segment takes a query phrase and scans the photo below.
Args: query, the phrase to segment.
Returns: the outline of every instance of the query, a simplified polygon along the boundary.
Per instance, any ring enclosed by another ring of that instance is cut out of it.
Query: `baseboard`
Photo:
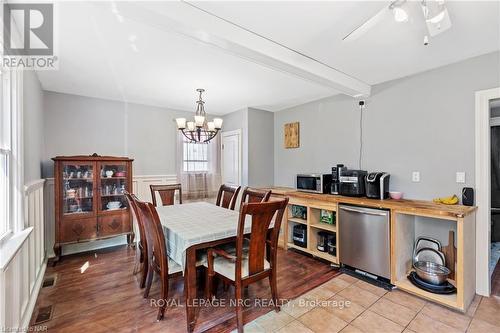
[[[47,265],[47,258],[45,258],[36,281],[29,301],[24,314],[21,321],[21,328],[25,331],[23,332],[27,332],[30,325],[30,321],[33,314],[38,296],[43,282],[46,269]]]

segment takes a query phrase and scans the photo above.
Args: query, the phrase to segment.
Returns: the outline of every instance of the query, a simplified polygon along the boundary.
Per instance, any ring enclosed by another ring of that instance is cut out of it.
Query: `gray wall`
[[[274,132],[274,115],[270,112],[253,108],[247,108],[224,115],[223,131],[242,130],[242,186],[268,186],[273,184],[274,180],[273,174],[274,166],[274,148],[273,144]]]
[[[267,111],[257,109],[249,108],[248,113],[248,173],[249,186],[269,186],[274,184],[274,147],[273,143],[274,137],[274,114]]]
[[[44,96],[45,126],[45,148],[43,156],[44,165],[43,176],[48,177],[53,177],[53,164],[51,158],[58,155],[88,155],[94,153],[105,155],[128,156],[135,159],[134,164],[134,175],[159,175],[176,173],[176,127],[174,119],[179,116],[189,118],[193,116],[193,112],[187,112],[87,97],[51,92],[45,92]]]
[[[41,168],[42,154],[44,147],[44,133],[43,92],[41,85],[35,72],[27,70],[23,72],[23,127],[24,139],[24,179],[25,183],[41,178]]]
[[[371,171],[386,171],[391,173],[391,188],[405,192],[405,197],[428,199],[460,192],[463,185],[474,186],[474,115],[475,91],[500,86],[499,52],[496,52],[408,77],[375,86],[364,113],[364,140],[362,168]],[[274,122],[275,165],[274,178],[275,185],[294,186],[294,178],[297,173],[308,172],[329,172],[332,165],[342,162],[352,168],[358,168],[359,134],[359,111],[356,100],[341,95],[276,112]],[[300,149],[283,149],[283,124],[294,121],[300,121]],[[466,171],[466,184],[457,184],[454,177],[457,171]],[[415,184],[411,180],[411,171],[421,171],[421,182]]]

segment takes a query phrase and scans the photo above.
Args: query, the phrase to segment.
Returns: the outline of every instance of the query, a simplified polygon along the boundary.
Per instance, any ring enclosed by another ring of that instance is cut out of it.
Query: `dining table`
[[[185,204],[156,207],[165,235],[168,256],[183,268],[184,276],[184,287],[187,322],[187,332],[193,332],[196,322],[197,308],[193,305],[197,292],[196,269],[197,257],[196,252],[236,240],[239,212],[217,206],[207,202],[194,202]],[[251,221],[247,220],[245,224],[245,234],[250,233],[251,229]]]

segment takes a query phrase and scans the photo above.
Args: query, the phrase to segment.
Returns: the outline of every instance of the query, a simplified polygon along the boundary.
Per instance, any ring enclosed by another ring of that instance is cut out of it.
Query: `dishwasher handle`
[[[378,212],[374,210],[370,209],[357,208],[355,207],[340,206],[339,209],[343,210],[357,213],[364,214],[379,216],[387,216],[387,212],[386,211],[382,211]]]

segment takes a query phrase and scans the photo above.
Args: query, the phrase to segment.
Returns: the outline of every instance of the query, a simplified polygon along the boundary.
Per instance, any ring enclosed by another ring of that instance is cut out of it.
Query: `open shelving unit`
[[[434,216],[415,212],[397,211],[392,211],[391,226],[392,257],[391,262],[391,281],[397,288],[426,299],[458,310],[465,311],[473,300],[475,293],[475,253],[474,244],[475,232],[474,215],[463,217],[452,217]],[[426,291],[414,285],[407,277],[412,270],[413,245],[417,236],[431,236],[439,240],[444,245],[448,243],[446,236],[449,230],[453,230],[455,234],[456,256],[455,265],[455,279],[448,281],[456,287],[457,291],[453,294],[437,294]]]
[[[336,255],[332,255],[327,252],[322,252],[317,249],[318,232],[328,232],[336,235],[336,244],[338,244],[337,224],[330,224],[322,222],[320,218],[321,210],[326,210],[331,212],[336,216],[337,204],[326,204],[319,202],[293,202],[288,205],[286,221],[287,226],[285,229],[287,233],[286,240],[287,238],[286,248],[290,248],[307,253],[311,255],[328,261],[337,264],[339,263],[338,256],[338,247]],[[307,235],[307,247],[303,247],[293,244],[293,227],[298,224],[306,225]],[[297,217],[292,215],[292,207],[296,205],[307,208],[307,217],[305,218]]]

